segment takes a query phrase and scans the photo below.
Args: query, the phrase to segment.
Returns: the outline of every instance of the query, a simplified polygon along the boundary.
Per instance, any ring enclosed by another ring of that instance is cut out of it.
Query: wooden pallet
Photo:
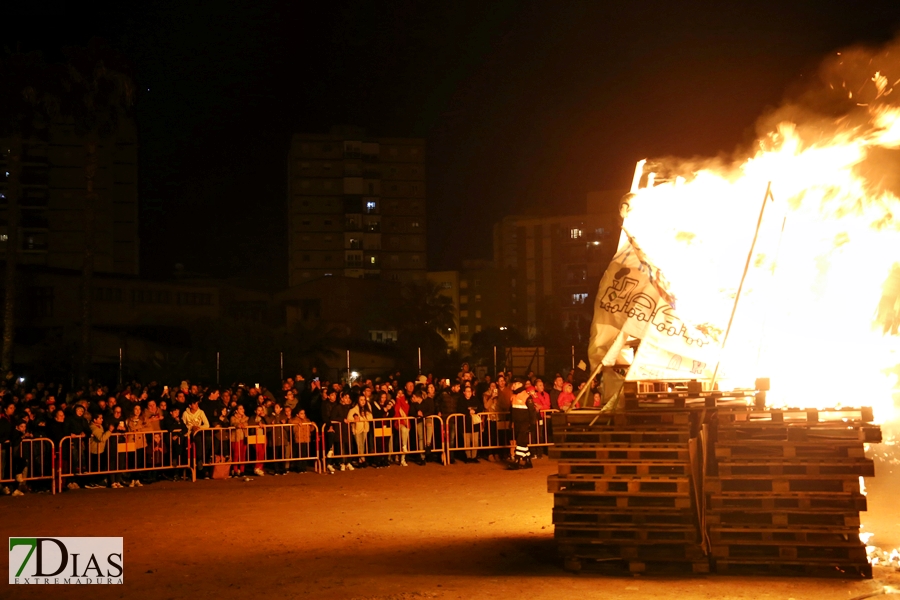
[[[562,461],[578,461],[589,460],[604,461],[615,460],[682,461],[686,462],[690,460],[689,450],[686,444],[675,446],[668,444],[608,444],[601,446],[593,446],[585,444],[558,444],[550,447],[550,457]]]
[[[714,563],[714,569],[718,574],[729,575],[774,576],[797,576],[871,579],[873,576],[872,567],[867,561],[837,561],[814,563],[780,560],[776,562],[772,562],[767,559],[758,561],[737,559],[716,559]]]
[[[753,476],[770,476],[774,477],[789,476],[801,476],[805,477],[820,476],[874,476],[874,462],[869,459],[850,459],[841,461],[813,459],[775,461],[770,459],[760,460],[721,460],[718,465],[718,474],[719,478]]]
[[[685,576],[710,573],[710,564],[708,560],[686,561],[662,561],[611,559],[596,559],[572,557],[563,557],[563,568],[568,571],[576,573],[583,571],[604,575],[617,576],[615,575],[636,574],[674,576],[685,575]]]
[[[577,543],[599,541],[611,543],[646,543],[671,542],[698,543],[700,539],[699,531],[695,526],[677,528],[671,527],[664,528],[654,527],[650,528],[640,527],[625,528],[621,527],[599,527],[595,524],[558,524],[555,528],[555,538],[560,543],[572,542]]]
[[[693,502],[690,496],[664,496],[656,495],[640,496],[618,495],[574,494],[570,495],[558,493],[553,500],[556,507],[599,507],[625,509],[652,509],[660,511],[680,510],[693,508]]]
[[[548,479],[548,491],[552,493],[601,493],[605,495],[629,495],[678,496],[689,495],[691,490],[691,483],[688,477],[619,476],[551,475]]]
[[[857,441],[865,443],[880,443],[882,439],[881,427],[873,426],[850,427],[830,426],[811,427],[798,425],[770,425],[746,423],[738,427],[720,427],[717,432],[717,440],[730,443],[753,440],[770,441],[801,442],[821,441],[827,443],[833,440],[844,441]]]
[[[711,544],[710,549],[711,556],[716,559],[743,558],[778,560],[783,559],[810,562],[808,563],[839,561],[855,562],[867,560],[866,549],[857,539],[855,544],[837,545],[817,545],[757,544],[743,543],[721,544]]]
[[[697,561],[708,560],[699,544],[689,543],[673,543],[667,542],[639,544],[624,544],[620,543],[612,544],[586,541],[577,543],[559,541],[558,546],[558,551],[561,556],[585,559],[615,559],[657,561]]]
[[[798,543],[821,544],[826,546],[850,543],[859,544],[859,527],[825,527],[811,528],[770,526],[766,527],[742,526],[711,526],[708,532],[710,543],[714,545],[725,544],[783,544]]]
[[[854,493],[858,495],[860,491],[859,478],[854,476],[827,476],[823,475],[804,477],[786,476],[756,476],[736,477],[724,479],[719,477],[708,477],[704,482],[704,491],[711,494],[748,492],[755,493],[786,494],[804,492]]]
[[[798,526],[848,527],[858,528],[861,523],[858,511],[846,512],[814,512],[810,511],[794,512],[780,512],[747,510],[733,511],[722,511],[708,510],[706,514],[706,525],[711,526],[723,525],[732,526],[742,525],[773,526],[781,526],[785,527]]]
[[[625,476],[631,475],[640,476],[675,476],[686,477],[691,475],[691,465],[686,461],[655,461],[587,462],[576,462],[559,463],[558,468],[558,475],[592,475]]]
[[[708,494],[706,501],[707,510],[761,510],[766,511],[789,510],[817,511],[822,512],[849,511],[865,511],[867,507],[866,497],[856,493],[843,493],[839,494],[829,493],[820,494],[804,493],[789,493],[776,496],[770,494],[750,493],[738,493],[736,494]]]
[[[691,422],[691,411],[662,407],[640,410],[602,413],[597,411],[585,410],[572,411],[567,413],[552,413],[551,418],[554,430],[567,427],[576,428],[591,428],[609,426],[621,427],[640,426],[665,426],[681,428],[689,426]]]
[[[630,510],[622,510],[617,508],[595,507],[572,507],[564,506],[553,508],[552,520],[555,525],[566,524],[590,524],[610,527],[614,526],[631,527],[637,526],[662,528],[671,527],[680,527],[696,524],[696,512],[690,509],[667,511],[662,512],[656,509]]]
[[[641,429],[631,428],[627,429],[611,427],[604,430],[599,428],[581,429],[568,428],[561,431],[554,430],[553,438],[554,444],[566,446],[573,445],[587,445],[591,446],[611,444],[654,444],[687,445],[691,435],[688,429],[655,428]]]
[[[717,411],[718,423],[719,427],[729,427],[750,424],[779,424],[783,423],[810,424],[831,424],[849,426],[870,423],[874,420],[873,409],[869,407],[855,408],[827,408],[823,409],[809,408],[777,408],[762,410],[751,407],[722,407]]]
[[[824,444],[817,442],[792,442],[756,440],[748,443],[735,443],[720,441],[715,444],[715,457],[720,460],[727,459],[760,459],[769,458],[798,459],[850,459],[865,458],[865,450],[863,444],[857,440]]]

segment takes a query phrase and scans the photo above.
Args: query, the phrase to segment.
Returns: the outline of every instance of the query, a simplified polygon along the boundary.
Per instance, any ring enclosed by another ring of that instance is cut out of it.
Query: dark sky
[[[103,9],[64,2],[22,3],[20,13],[2,24],[5,45],[41,50],[53,61],[64,44],[85,44],[91,36],[103,37],[131,61],[140,92],[135,109],[139,127],[142,272],[149,276],[168,276],[179,262],[189,271],[217,275],[254,275],[261,285],[277,287],[286,281],[286,155],[291,132],[326,132],[332,124],[355,124],[378,136],[423,137],[428,141],[429,267],[456,268],[461,258],[491,258],[491,224],[506,214],[531,211],[561,213],[582,211],[586,191],[627,187],[636,160],[654,155],[715,155],[750,141],[757,116],[781,103],[786,91],[816,77],[816,66],[823,56],[849,44],[888,42],[900,27],[900,2],[893,0],[846,1],[644,2],[498,0],[473,2],[381,0],[372,2],[246,1],[178,2],[120,2]]]

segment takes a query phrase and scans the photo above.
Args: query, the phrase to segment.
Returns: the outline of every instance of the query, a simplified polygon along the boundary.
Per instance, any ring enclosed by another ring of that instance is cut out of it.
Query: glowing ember
[[[837,116],[799,116],[797,107],[782,110],[784,118],[759,140],[753,156],[728,164],[711,161],[702,164],[652,160],[639,162],[623,228],[664,276],[679,318],[722,342],[758,221],[759,231],[730,334],[720,358],[717,381],[722,389],[751,387],[758,376],[771,378],[769,404],[800,407],[873,406],[878,422],[892,419],[900,351],[900,217],[899,187],[893,172],[900,163],[900,108],[890,104],[894,82],[900,78],[899,65],[871,71],[854,82],[830,87],[844,99]],[[826,81],[850,59],[846,54],[822,73]],[[768,188],[772,191],[760,222],[760,212]]]

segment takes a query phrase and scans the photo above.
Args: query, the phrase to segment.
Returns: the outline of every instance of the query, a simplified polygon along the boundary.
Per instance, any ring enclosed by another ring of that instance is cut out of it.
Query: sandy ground
[[[125,586],[56,586],[49,588],[4,585],[0,597],[11,600],[23,598],[331,598],[400,599],[541,598],[625,598],[678,597],[684,599],[779,598],[851,599],[882,588],[886,584],[900,585],[900,577],[878,568],[874,580],[857,581],[793,578],[604,576],[563,572],[555,556],[551,518],[552,496],[546,492],[546,477],[555,471],[555,462],[544,459],[531,471],[507,472],[495,463],[360,470],[331,476],[308,474],[226,481],[166,482],[134,489],[106,489],[0,498],[0,536],[125,536]],[[896,493],[885,477],[883,486],[871,482],[869,523],[879,523],[884,541],[897,539]]]

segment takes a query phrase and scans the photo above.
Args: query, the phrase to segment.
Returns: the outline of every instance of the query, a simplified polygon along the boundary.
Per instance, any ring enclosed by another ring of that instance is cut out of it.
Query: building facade
[[[361,131],[347,128],[323,135],[295,134],[291,141],[288,168],[289,286],[295,286],[323,276],[340,276],[358,278],[375,278],[398,282],[424,281],[426,272],[426,216],[425,143],[423,139],[367,138]]]
[[[531,339],[552,327],[579,329],[591,318],[593,300],[600,279],[615,252],[621,227],[617,201],[625,192],[612,191],[588,194],[588,212],[579,215],[548,217],[508,216],[494,226],[494,249],[495,265],[508,273],[510,283],[511,321],[525,335]]]
[[[82,269],[85,243],[84,227],[85,213],[85,152],[83,140],[76,136],[72,124],[57,123],[50,126],[41,136],[25,140],[23,145],[18,264],[70,269]],[[94,267],[97,272],[137,275],[139,266],[137,176],[137,138],[135,124],[126,118],[112,137],[100,141],[96,151],[97,165],[94,186],[97,197],[94,246]],[[9,219],[6,193],[8,140],[0,140],[0,260],[5,255]]]

